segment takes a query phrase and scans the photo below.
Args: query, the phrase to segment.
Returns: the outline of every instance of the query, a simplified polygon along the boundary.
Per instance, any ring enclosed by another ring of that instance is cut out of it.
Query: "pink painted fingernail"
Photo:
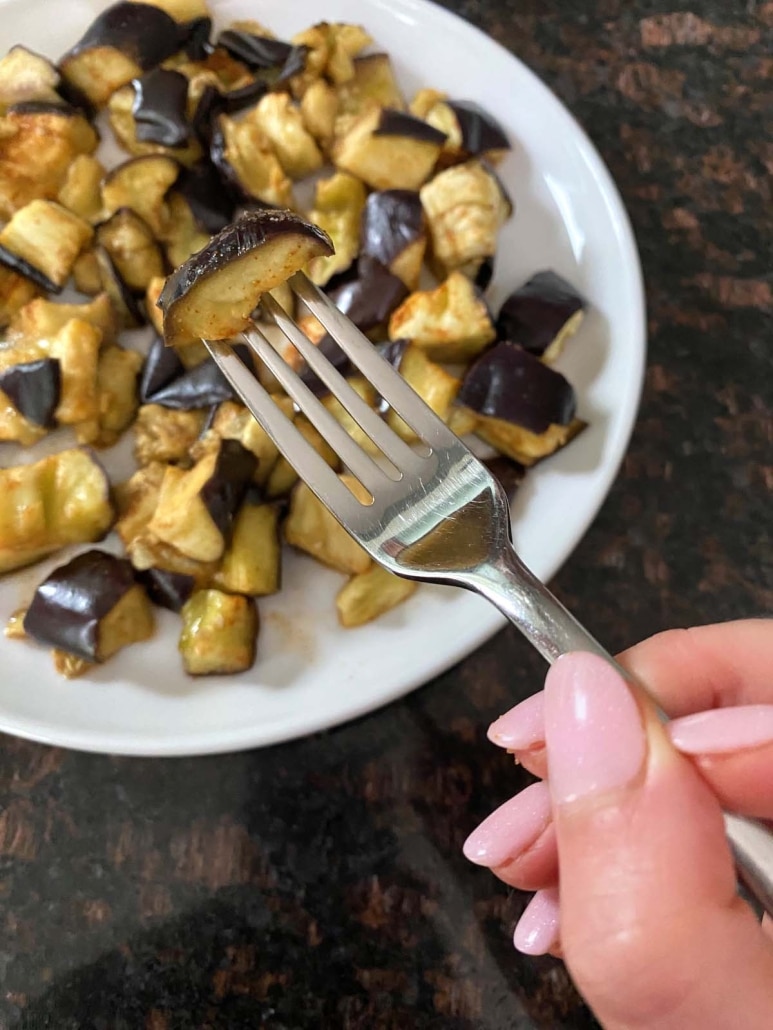
[[[551,814],[550,793],[546,784],[539,782],[528,787],[494,811],[467,839],[463,847],[463,854],[473,863],[490,868],[495,868],[516,857],[534,843],[550,822]]]
[[[525,954],[535,956],[546,954],[559,940],[559,897],[557,888],[549,888],[536,893],[524,911],[515,929],[513,941],[516,949]]]
[[[488,738],[495,744],[510,750],[523,750],[544,742],[544,692],[539,692],[520,703],[491,724],[488,731]]]
[[[618,789],[632,781],[642,768],[646,754],[646,738],[638,706],[625,680],[606,660],[589,653],[573,653],[562,657],[553,665],[547,676],[545,694],[545,723],[549,779],[553,800],[560,804]]]
[[[750,705],[709,711],[673,720],[667,727],[672,742],[678,750],[690,755],[726,753],[773,743],[773,705]]]

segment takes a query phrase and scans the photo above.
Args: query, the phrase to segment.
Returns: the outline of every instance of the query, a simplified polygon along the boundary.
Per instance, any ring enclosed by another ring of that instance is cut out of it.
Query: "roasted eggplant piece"
[[[483,157],[492,162],[498,161],[511,146],[503,129],[492,116],[476,103],[468,101],[456,101],[443,98],[431,106],[424,117],[428,123],[446,134],[447,140],[440,162],[446,166],[477,157]]]
[[[138,574],[138,578],[146,590],[151,602],[157,606],[174,612],[179,613],[196,589],[196,581],[193,576],[152,568]]]
[[[276,446],[263,429],[245,407],[232,401],[226,401],[219,406],[212,419],[211,425],[191,452],[195,460],[218,448],[222,440],[236,440],[257,458],[257,468],[253,478],[261,486],[267,482],[279,456]],[[287,397],[278,396],[274,400],[286,416],[292,420],[294,416],[293,402]]]
[[[576,396],[573,388],[563,375],[547,366],[533,355],[508,341],[501,341],[478,358],[466,373],[458,400],[480,415],[513,423],[539,435],[554,424],[569,425],[576,414]]]
[[[251,669],[255,660],[259,623],[257,609],[252,599],[210,589],[195,592],[182,609],[183,623],[179,646],[185,672],[191,676],[236,674]]]
[[[331,256],[315,258],[309,265],[308,274],[317,285],[324,286],[336,275],[349,269],[356,259],[359,248],[360,227],[366,199],[366,190],[361,181],[344,172],[338,172],[330,178],[319,180],[317,184],[314,207],[309,214],[309,220],[324,230],[333,242],[334,252]]]
[[[338,113],[343,120],[357,117],[374,108],[387,108],[403,112],[405,108],[405,101],[397,83],[391,60],[386,53],[376,53],[357,58],[353,63],[353,77],[338,87]],[[339,131],[343,125],[339,121]]]
[[[358,278],[339,287],[330,293],[331,298],[339,309],[363,332],[372,333],[386,324],[390,316],[404,300],[408,292],[402,280],[391,273],[378,262],[361,257],[358,266]]]
[[[42,298],[36,298],[21,309],[11,323],[8,333],[9,339],[31,341],[46,340],[56,335],[73,319],[88,323],[100,331],[103,345],[116,341],[119,326],[117,317],[107,294],[101,293],[88,303],[80,304],[66,304],[58,303]]]
[[[101,184],[106,171],[97,159],[87,154],[81,154],[76,156],[70,165],[64,182],[57,196],[58,203],[89,223],[95,222],[100,216],[102,207]]]
[[[126,646],[149,639],[154,633],[154,618],[147,595],[137,582],[130,561],[99,550],[89,550],[54,570],[38,587],[24,618],[24,632],[38,642],[93,664],[103,663]]]
[[[211,235],[202,231],[197,225],[190,206],[181,194],[174,192],[169,195],[167,203],[169,215],[169,225],[162,237],[168,263],[173,269],[181,265],[205,247],[209,241]]]
[[[370,569],[354,576],[342,587],[337,596],[336,603],[339,621],[344,628],[354,628],[371,622],[410,598],[417,590],[417,583],[394,575],[378,565],[373,564]]]
[[[158,303],[164,312],[164,336],[167,345],[184,346],[204,339],[215,340],[231,339],[246,328],[261,296],[286,280],[315,257],[332,253],[333,247],[327,234],[290,211],[252,211],[219,233],[205,248],[182,266],[168,279]]]
[[[527,468],[550,456],[567,445],[587,428],[587,423],[576,417],[567,425],[552,425],[542,433],[537,434],[507,421],[479,416],[476,420],[474,431],[475,435],[506,457]]]
[[[152,402],[153,395],[184,374],[185,368],[177,353],[172,349],[165,346],[162,338],[157,338],[151,343],[143,370],[140,383],[140,398],[143,404]]]
[[[535,275],[523,286],[510,295],[502,307],[496,323],[497,332],[500,339],[505,339],[550,362],[558,357],[568,339],[576,333],[582,321],[586,304],[581,295],[564,279],[553,271],[544,271]]]
[[[236,198],[246,204],[257,202],[274,207],[286,208],[293,205],[292,183],[285,173],[253,110],[238,122],[224,115],[214,118],[210,152],[211,159]]]
[[[64,101],[57,91],[60,81],[59,73],[47,58],[18,45],[11,48],[0,61],[0,114],[9,107],[20,103],[35,102],[57,105],[63,105]]]
[[[203,232],[213,234],[223,230],[233,219],[235,206],[223,189],[222,182],[212,164],[207,160],[203,160],[189,168],[184,169],[175,185],[174,189],[187,203],[197,228]]]
[[[234,518],[254,474],[257,464],[255,456],[235,441],[227,440],[222,442],[217,452],[202,458],[189,472],[170,465],[166,469],[157,506],[148,527],[150,532],[185,556],[199,562],[219,561],[229,543]]]
[[[290,512],[285,524],[285,538],[288,544],[310,555],[322,563],[338,571],[351,575],[366,572],[372,565],[371,557],[349,534],[331,514],[305,483],[299,483],[292,495]],[[352,476],[342,475],[341,480],[361,502],[368,503],[370,498],[367,492]]]
[[[333,150],[334,163],[341,169],[350,172],[376,190],[399,189],[418,190],[430,176],[443,147],[445,136],[425,123],[407,114],[391,109],[374,109],[356,120],[335,144]]]
[[[180,165],[173,159],[160,155],[150,155],[131,159],[113,170],[103,180],[102,195],[104,214],[108,218],[123,208],[130,208],[143,218],[154,234],[160,238],[168,230],[170,217],[166,197],[180,175]]]
[[[134,110],[137,100],[136,82],[141,82],[149,76],[174,75],[184,83],[187,101],[188,80],[180,72],[157,69],[141,79],[116,91],[109,100],[107,110],[111,127],[120,145],[133,156],[166,156],[184,165],[191,165],[202,158],[202,146],[196,137],[193,124],[187,121],[187,109],[183,111],[186,136],[182,142],[174,147],[150,138],[144,138],[147,134],[137,120]],[[158,123],[162,117],[171,117],[160,100],[156,107],[147,111],[148,119],[154,116]]]
[[[71,108],[49,104],[27,103],[14,106],[0,120],[0,219],[7,219],[34,199],[55,199],[65,180],[71,163],[78,154],[94,152],[98,141],[95,131],[83,115]]]
[[[46,354],[59,362],[61,376],[60,399],[54,416],[59,425],[76,425],[99,417],[98,362],[103,339],[101,330],[90,323],[79,319],[71,319],[45,346]]]
[[[190,127],[187,120],[188,80],[179,72],[161,68],[155,68],[133,82],[134,96],[132,111],[136,125],[136,137],[141,142],[155,143],[165,147],[174,148],[185,147],[190,135]]]
[[[203,361],[187,368],[175,351],[165,346],[162,339],[156,339],[151,345],[143,373],[140,389],[140,395],[143,403],[154,403],[170,409],[182,411],[211,407],[234,398],[234,391],[208,353]],[[250,349],[243,345],[235,345],[235,350],[248,367],[253,366]]]
[[[137,2],[119,2],[100,13],[80,40],[60,61],[60,71],[66,81],[84,95],[95,107],[101,107],[117,89],[159,65],[178,50],[180,45],[180,30],[176,21],[159,7]]]
[[[114,446],[133,422],[138,409],[137,382],[143,359],[140,353],[113,345],[102,349],[99,355],[97,372],[98,414],[95,419],[77,426],[76,432],[79,443],[105,448]]]
[[[295,35],[290,41],[297,46],[306,48],[305,71],[293,79],[293,88],[296,95],[301,96],[312,82],[323,75],[337,85],[351,80],[354,75],[353,59],[363,50],[373,42],[372,38],[361,26],[345,23],[332,23],[322,22]]]
[[[6,327],[14,318],[21,309],[38,295],[40,287],[28,277],[23,275],[2,263],[2,257],[0,257],[0,330]]]
[[[324,79],[318,79],[313,82],[305,92],[301,101],[301,112],[306,129],[316,139],[323,151],[327,152],[335,135],[336,123],[339,107],[339,100],[338,95],[334,87]]]
[[[28,565],[68,545],[95,541],[105,535],[113,520],[109,482],[103,470],[86,451],[70,448],[32,464],[0,470],[0,574]]]
[[[312,174],[321,168],[324,162],[323,156],[314,138],[305,127],[300,108],[294,104],[288,94],[271,92],[265,95],[256,106],[254,116],[257,124],[265,135],[278,158],[284,172],[294,181]]]
[[[94,254],[99,270],[102,289],[109,297],[112,305],[118,316],[121,326],[128,329],[141,328],[145,321],[144,314],[137,299],[124,280],[110,255],[104,247],[98,245],[94,250]]]
[[[446,274],[454,269],[461,269],[474,277],[485,260],[495,255],[499,230],[512,213],[512,205],[495,173],[478,161],[470,161],[443,171],[421,189],[421,200],[429,221],[433,258],[439,272]]]
[[[268,37],[240,30],[230,29],[220,34],[217,43],[253,71],[261,72],[260,79],[273,87],[280,85],[305,70],[307,48],[283,42],[272,37]]]
[[[159,337],[163,335],[163,318],[161,310],[156,304],[165,284],[166,277],[156,277],[150,281],[146,290],[145,299],[145,307],[147,319]]]
[[[93,234],[92,228],[85,221],[62,206],[51,201],[35,200],[16,212],[0,234],[0,246],[4,250],[0,260],[7,264],[14,257],[36,271],[48,281],[51,292],[58,292],[68,279],[78,254],[89,244]],[[14,269],[26,274],[21,266]]]
[[[95,296],[102,291],[102,278],[97,259],[93,249],[89,248],[80,253],[73,266],[72,277],[74,288],[80,293],[90,296]]]
[[[144,466],[154,462],[186,465],[189,461],[190,452],[203,429],[207,414],[206,410],[177,411],[154,404],[144,404],[139,410],[134,426],[134,454],[138,464]]]
[[[468,362],[494,340],[496,335],[488,308],[468,278],[459,272],[454,272],[436,289],[412,294],[390,319],[389,334],[391,339],[409,339],[431,357],[442,362]]]
[[[372,193],[368,198],[362,218],[361,233],[361,254],[376,260],[404,282],[408,290],[417,290],[428,239],[426,220],[418,192],[406,190],[387,190]]]
[[[132,208],[121,208],[106,221],[100,224],[96,230],[97,242],[106,250],[123,281],[129,289],[137,293],[144,293],[152,279],[161,277],[165,270],[163,255],[150,227]]]
[[[281,544],[279,532],[279,510],[277,504],[254,503],[248,499],[243,504],[235,520],[231,541],[213,581],[213,586],[226,592],[255,597],[272,595],[279,591],[281,584]]]
[[[399,361],[398,371],[411,387],[444,422],[450,423],[453,411],[453,406],[461,386],[461,381],[439,365],[429,359],[425,353],[414,345],[409,345],[403,351]],[[405,440],[412,443],[418,440],[417,435],[397,414],[394,410],[389,410],[388,421],[392,428]],[[468,424],[471,430],[473,423],[471,419]]]
[[[10,366],[0,370],[0,440],[4,439],[2,421],[3,395],[22,417],[42,429],[50,429],[56,424],[55,413],[60,402],[62,373],[59,360],[54,358],[39,358],[39,359]]]

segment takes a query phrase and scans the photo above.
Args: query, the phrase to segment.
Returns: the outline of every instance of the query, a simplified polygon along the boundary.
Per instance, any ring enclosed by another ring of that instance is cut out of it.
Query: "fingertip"
[[[559,893],[557,888],[547,888],[536,893],[525,909],[515,929],[513,937],[514,948],[524,954],[534,956],[546,955],[558,944],[560,923],[559,912]]]
[[[544,692],[539,692],[520,703],[492,723],[487,732],[488,739],[496,745],[511,751],[527,750],[544,742]]]

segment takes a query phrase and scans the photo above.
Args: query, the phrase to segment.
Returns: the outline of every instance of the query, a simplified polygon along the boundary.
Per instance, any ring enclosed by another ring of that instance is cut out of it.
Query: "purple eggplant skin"
[[[60,104],[49,101],[33,100],[27,100],[11,105],[8,109],[8,113],[23,114],[53,114],[63,117],[83,117],[83,113],[75,107],[69,104],[65,103]]]
[[[144,586],[150,600],[157,606],[174,612],[179,613],[196,588],[196,582],[193,577],[156,568],[152,568],[137,575],[138,581]]]
[[[538,434],[545,432],[552,424],[567,425],[574,419],[576,411],[576,396],[573,388],[563,375],[546,365],[538,358],[509,341],[500,341],[481,355],[467,371],[458,396],[459,402],[481,415],[509,422]]]
[[[277,73],[276,82],[281,83],[305,70],[307,48],[297,46],[274,39],[242,31],[226,30],[220,34],[217,44],[254,71],[273,71]]]
[[[173,349],[166,347],[162,341],[156,340],[151,347],[140,386],[140,397],[143,403],[156,404],[170,409],[187,411],[217,405],[225,401],[237,399],[235,392],[213,360],[208,358],[187,371]],[[250,349],[245,345],[236,345],[232,349],[250,369],[254,370]],[[166,355],[158,354],[159,343]],[[171,370],[171,378],[165,378]]]
[[[180,47],[192,61],[203,61],[213,52],[214,48],[210,41],[212,26],[212,19],[205,16],[194,19],[179,26],[179,41]]]
[[[94,549],[79,555],[66,564],[54,570],[38,588],[24,618],[24,630],[30,637],[47,646],[65,651],[89,662],[98,662],[99,624],[115,606],[136,584],[134,570],[128,560]]]
[[[482,262],[474,278],[474,284],[477,290],[482,294],[487,291],[493,279],[495,271],[495,260],[494,256],[487,256]]]
[[[61,397],[61,365],[58,359],[44,358],[32,362],[11,366],[0,373],[0,388],[21,415],[30,422],[43,428],[52,428],[56,422],[54,416]]]
[[[256,78],[253,82],[234,90],[223,92],[211,85],[204,88],[191,121],[191,129],[207,153],[212,151],[217,119],[221,114],[232,114],[257,104],[269,90],[268,84]],[[218,150],[211,160],[226,179],[231,177],[230,169],[224,168],[222,154],[224,144],[221,133],[218,137]]]
[[[361,228],[361,253],[373,258],[387,267],[408,247],[426,234],[425,216],[418,192],[399,189],[372,192],[368,198],[363,212]]]
[[[258,464],[256,456],[245,448],[236,440],[224,440],[221,444],[217,461],[210,479],[205,483],[200,492],[200,497],[212,520],[226,541],[230,539],[231,530],[235,516],[243,501]]]
[[[367,332],[387,322],[390,316],[408,295],[409,291],[401,279],[393,274],[379,261],[364,255],[358,261],[358,278],[342,286],[329,295],[338,308],[363,332]]]
[[[462,146],[465,152],[472,156],[477,156],[492,151],[511,150],[511,145],[503,129],[491,115],[476,103],[468,101],[446,101],[447,106],[454,112],[462,137]]]
[[[134,61],[144,71],[156,67],[180,49],[180,26],[172,17],[160,8],[145,3],[121,2],[106,9],[94,20],[83,36],[64,57],[73,57],[88,50],[104,47],[110,47],[119,51]]]
[[[208,160],[204,159],[190,168],[184,168],[174,187],[175,191],[181,194],[187,202],[199,228],[212,234],[219,232],[233,220],[235,208],[233,201],[224,189],[220,178],[216,170]]]
[[[54,283],[41,271],[27,261],[6,248],[0,244],[0,263],[28,279],[45,292],[59,295],[62,291],[62,287]]]
[[[138,299],[129,288],[119,272],[106,249],[101,246],[96,246],[94,252],[103,280],[103,287],[108,294],[119,315],[125,323],[126,328],[140,328],[146,323],[145,315]]]
[[[495,455],[494,457],[484,460],[484,464],[505,490],[509,498],[512,498],[517,491],[526,475],[526,468],[521,464],[510,458],[503,455]]]
[[[184,374],[186,370],[184,365],[174,349],[166,347],[161,337],[157,336],[151,344],[143,368],[139,386],[139,396],[142,404],[153,403],[150,398],[156,394],[170,383]]]
[[[500,311],[496,324],[498,337],[512,341],[530,352],[539,356],[543,355],[570,319],[587,307],[586,301],[565,279],[553,271],[547,270],[538,273],[506,299]]]
[[[132,82],[135,94],[132,110],[136,125],[136,136],[139,141],[159,144],[171,148],[181,148],[187,144],[191,131],[186,115],[188,86],[188,79],[178,72],[156,67]]]
[[[409,114],[390,108],[384,108],[377,126],[373,134],[377,136],[389,136],[409,138],[420,142],[424,142],[442,146],[447,138],[446,134],[424,121]]]

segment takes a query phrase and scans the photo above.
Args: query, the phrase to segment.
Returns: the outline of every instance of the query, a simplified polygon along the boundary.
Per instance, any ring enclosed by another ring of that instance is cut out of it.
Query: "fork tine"
[[[218,366],[256,419],[277,447],[287,458],[300,476],[320,499],[339,519],[351,518],[362,505],[341,482],[336,474],[274,402],[268,393],[228,344],[202,341]]]
[[[262,306],[273,322],[298,351],[312,370],[347,410],[358,424],[397,469],[416,468],[422,459],[385,422],[360,396],[318,348],[308,338],[278,303],[269,293],[262,298]]]
[[[429,444],[440,447],[458,444],[457,438],[423,400],[378,352],[371,342],[333,303],[303,272],[297,272],[288,280],[296,294],[336,341],[341,348],[387,402],[419,436]]]

